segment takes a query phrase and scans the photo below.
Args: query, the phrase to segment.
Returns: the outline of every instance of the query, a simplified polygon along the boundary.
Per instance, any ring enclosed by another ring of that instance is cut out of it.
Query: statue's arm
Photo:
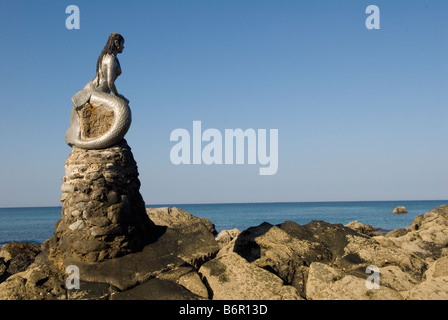
[[[116,96],[126,101],[126,103],[129,103],[129,100],[122,95],[118,93],[114,83],[115,79],[117,78],[119,74],[117,74],[118,66],[116,59],[111,55],[106,55],[103,59],[103,68],[105,75],[105,79],[107,83],[109,90]]]
[[[106,78],[107,84],[110,90],[114,95],[119,96],[119,95],[115,86],[114,82],[117,77],[117,64],[114,57],[110,55],[106,55],[103,61],[103,67],[105,64],[106,68]]]

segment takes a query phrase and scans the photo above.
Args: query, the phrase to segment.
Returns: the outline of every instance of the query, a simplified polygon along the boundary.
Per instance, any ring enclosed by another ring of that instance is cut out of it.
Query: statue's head
[[[111,54],[122,53],[122,52],[124,48],[124,38],[118,33],[113,32],[115,33],[111,33],[109,37],[105,47],[103,51],[106,51],[106,53]]]
[[[115,55],[118,53],[122,53],[124,48],[124,40],[123,36],[118,33],[113,32],[115,33],[111,33],[108,39],[106,44],[97,60],[97,66],[96,70],[97,74],[98,74],[103,56],[107,54],[111,54]]]

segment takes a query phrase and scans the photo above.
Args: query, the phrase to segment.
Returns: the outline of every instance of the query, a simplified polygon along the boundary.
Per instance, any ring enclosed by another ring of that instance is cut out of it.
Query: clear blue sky
[[[0,58],[0,207],[58,205],[65,161],[71,149],[65,144],[64,137],[69,124],[72,96],[94,77],[96,60],[111,32],[120,32],[125,38],[125,50],[119,57],[123,73],[116,83],[117,89],[130,100],[134,120],[126,138],[133,151],[139,167],[142,194],[147,204],[229,202],[400,200],[447,199],[448,190],[448,2],[437,0],[362,0],[328,1],[272,0],[42,1],[0,0],[1,53]],[[258,165],[173,165],[170,160],[170,132],[178,127],[192,131],[192,120],[201,120],[203,129],[279,129],[279,166],[277,174],[272,176],[258,176]],[[367,30],[365,8],[371,4],[377,5],[381,11],[381,30]],[[80,8],[80,30],[67,30],[65,8],[72,3]]]

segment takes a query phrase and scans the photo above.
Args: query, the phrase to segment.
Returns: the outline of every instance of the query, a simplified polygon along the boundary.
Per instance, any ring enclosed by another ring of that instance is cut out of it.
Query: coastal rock
[[[433,262],[426,272],[425,275],[426,277],[424,281],[415,286],[408,292],[407,299],[414,300],[448,300],[448,257],[444,256]]]
[[[137,166],[130,148],[124,139],[119,144],[105,149],[95,150],[87,150],[74,147],[66,160],[64,182],[61,188],[63,194],[61,198],[63,205],[61,212],[62,217],[55,225],[54,236],[45,242],[43,249],[49,251],[51,259],[62,261],[68,257],[74,257],[80,260],[95,262],[111,259],[141,250],[145,244],[151,241],[153,224],[147,216],[144,201],[139,191],[140,185]]]
[[[125,291],[152,278],[160,276],[162,274],[184,266],[190,266],[197,269],[203,263],[213,258],[219,250],[219,248],[212,234],[207,230],[203,224],[197,224],[175,229],[158,226],[157,240],[147,245],[139,252],[131,253],[121,257],[100,262],[94,263],[78,260],[74,258],[66,258],[64,261],[64,266],[75,265],[79,267],[81,280],[91,282],[98,282],[107,283],[116,287],[121,291]]]
[[[124,299],[132,298],[141,299],[163,297],[167,299],[202,299],[208,298],[208,291],[197,273],[198,268],[217,254],[219,247],[213,234],[200,219],[194,220],[185,225],[179,224],[172,228],[154,225],[151,230],[152,240],[141,251],[130,253],[120,257],[93,262],[73,256],[66,256],[62,262],[49,258],[49,250],[44,250],[36,257],[36,261],[26,271],[12,276],[0,285],[0,290],[3,298],[10,297],[14,299]],[[78,266],[81,284],[81,289],[66,290],[64,281],[68,276],[65,272],[65,268],[72,265]],[[86,255],[94,254],[104,246],[104,242],[92,240],[83,240],[82,247]],[[53,291],[48,288],[46,283],[54,285],[57,289]],[[30,281],[30,277],[37,280]]]
[[[107,300],[111,299],[112,295],[117,292],[118,292],[117,288],[111,285],[105,283],[95,282],[90,282],[80,281],[80,289],[73,289],[67,290],[67,294],[65,299],[70,300]]]
[[[21,256],[25,256],[29,260],[32,262],[38,253],[40,253],[40,246],[33,244],[21,242],[17,242],[13,241],[6,244],[1,247],[0,252],[0,257],[3,258],[6,263],[17,258]]]
[[[221,248],[222,248],[228,244],[234,239],[241,233],[240,230],[236,229],[228,230],[223,230],[217,235],[216,240]]]
[[[235,238],[230,241],[230,242],[225,245],[222,246],[217,255],[217,257],[225,255],[229,253],[235,252],[235,250],[234,249],[237,238]]]
[[[392,241],[395,245],[415,254],[426,261],[431,262],[439,258],[442,254],[443,249],[448,247],[448,206],[443,205],[416,217],[408,228],[402,229],[398,232],[395,230],[384,236],[389,240]]]
[[[196,217],[189,213],[181,209],[173,208],[159,208],[155,209],[147,209],[148,216],[156,225],[166,227],[172,232],[175,233],[177,238],[181,239],[176,250],[178,256],[186,262],[197,269],[205,262],[216,256],[220,248],[215,239],[216,230],[214,226],[208,219]]]
[[[312,261],[331,260],[331,253],[326,247],[315,241],[310,240],[305,237],[295,237],[283,230],[281,225],[275,226],[268,223],[264,223],[259,226],[250,228],[244,231],[236,238],[233,250],[237,253],[256,266],[271,271],[282,279],[286,284],[295,286],[301,296],[305,297],[304,288],[304,284],[307,273],[306,269]],[[294,223],[293,227],[302,228],[302,227]],[[283,226],[287,226],[290,222],[285,222]]]
[[[307,298],[307,280],[310,265],[315,262],[321,262],[330,265],[334,268],[354,277],[366,278],[365,270],[367,266],[374,265],[379,268],[394,266],[406,273],[411,275],[414,284],[421,279],[426,268],[426,263],[418,257],[392,244],[383,246],[373,238],[364,235],[344,226],[331,224],[321,221],[313,221],[306,225],[302,226],[294,222],[288,221],[275,226],[268,223],[264,223],[257,227],[250,228],[242,232],[236,239],[233,250],[251,263],[255,265],[271,271],[278,276],[287,284],[295,286],[302,297]]]
[[[395,229],[386,234],[385,236],[390,237],[400,237],[404,235],[409,231],[403,228],[397,228],[399,229]]]
[[[396,207],[393,211],[393,214],[403,214],[407,213],[407,211],[406,207],[402,206],[400,206]]]
[[[270,300],[274,299],[281,300],[296,300],[301,299],[294,287],[285,285],[281,279],[268,271],[250,264],[243,258],[234,252],[218,257],[204,264],[199,270],[200,273],[210,288],[213,300]]]
[[[3,264],[5,267],[3,274],[7,275],[11,275],[26,270],[29,265],[33,262],[35,258],[40,252],[40,246],[34,244],[19,242],[11,242],[4,245],[0,250],[0,258],[3,258]]]
[[[402,300],[403,298],[398,292],[385,286],[382,286],[378,289],[368,289],[366,285],[366,279],[346,274],[342,271],[323,263],[315,262],[310,265],[306,287],[306,293],[307,299],[314,300]]]
[[[422,280],[422,278],[417,277],[403,270],[396,266],[386,266],[379,269],[380,277],[380,285],[385,287],[390,288],[398,292],[404,296],[404,293],[412,288]],[[365,273],[364,279],[368,277],[370,273]]]
[[[185,227],[190,225],[199,223],[203,224],[211,234],[216,236],[217,232],[213,223],[209,220],[205,218],[200,218],[193,215],[181,209],[175,208],[162,207],[160,208],[147,208],[146,210],[149,217],[156,225],[169,227],[174,228]]]
[[[208,291],[205,285],[202,281],[199,275],[193,267],[189,266],[182,266],[167,272],[162,273],[156,277],[159,279],[172,281],[182,286],[191,292],[207,300],[209,296]]]
[[[209,298],[209,294],[207,288],[204,283],[203,283],[199,274],[195,271],[192,271],[188,273],[183,275],[178,279],[177,283],[181,285],[191,292],[202,298],[207,299]]]
[[[0,283],[3,282],[3,281],[6,276],[4,276],[6,271],[7,267],[6,263],[5,263],[3,258],[0,257]]]
[[[182,286],[172,281],[155,278],[149,280],[142,284],[136,287],[124,292],[119,292],[112,295],[111,300],[202,300],[201,298],[190,291],[186,289]]]
[[[374,265],[381,267],[391,265],[395,265],[406,271],[420,277],[426,268],[426,263],[417,257],[398,247],[384,247],[374,238],[368,237],[352,230],[339,224],[332,224],[320,221],[313,221],[302,227],[290,222],[281,224],[281,228],[287,232],[292,236],[300,238],[301,237],[319,243],[331,252],[331,258],[330,262],[341,268],[355,270],[360,267],[364,267],[368,265]],[[304,228],[307,233],[303,232]]]
[[[344,225],[347,227],[358,232],[358,233],[366,235],[371,237],[374,236],[381,235],[375,231],[378,231],[382,229],[380,228],[375,228],[368,224],[363,224],[358,221],[354,221]]]
[[[52,263],[43,264],[33,263],[24,271],[16,273],[8,277],[4,282],[0,283],[0,300],[44,300],[65,299],[66,293],[65,283],[61,273],[54,267]]]

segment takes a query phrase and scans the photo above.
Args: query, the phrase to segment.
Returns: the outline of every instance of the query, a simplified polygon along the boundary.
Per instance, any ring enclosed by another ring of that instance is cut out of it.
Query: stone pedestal
[[[61,188],[63,193],[60,199],[63,203],[61,219],[55,224],[55,233],[47,242],[50,258],[60,261],[70,257],[89,262],[98,262],[122,256],[128,253],[139,251],[147,244],[151,237],[151,230],[154,225],[148,217],[143,199],[139,191],[140,185],[137,166],[127,142],[123,139],[120,144],[102,150],[85,150],[74,147],[66,160],[64,182]]]

